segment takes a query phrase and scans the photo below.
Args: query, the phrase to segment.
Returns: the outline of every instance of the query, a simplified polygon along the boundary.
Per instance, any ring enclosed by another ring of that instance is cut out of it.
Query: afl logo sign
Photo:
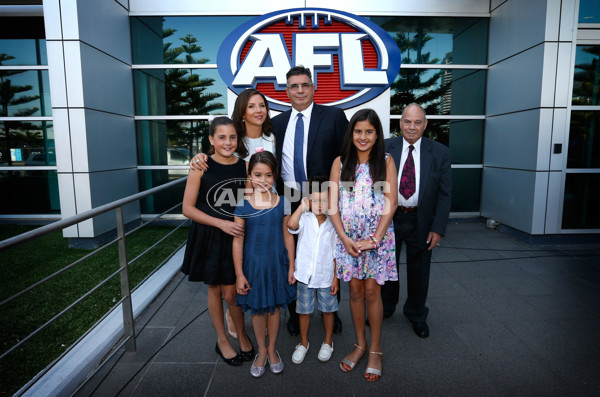
[[[238,94],[248,87],[256,88],[268,97],[272,109],[286,110],[290,107],[286,92],[286,73],[292,66],[303,65],[311,70],[316,89],[314,99],[315,103],[333,105],[344,109],[356,106],[374,98],[387,89],[397,76],[400,66],[400,52],[395,42],[382,28],[366,19],[342,11],[314,8],[302,8],[285,10],[267,14],[247,22],[232,32],[221,45],[217,58],[219,73],[231,90]]]

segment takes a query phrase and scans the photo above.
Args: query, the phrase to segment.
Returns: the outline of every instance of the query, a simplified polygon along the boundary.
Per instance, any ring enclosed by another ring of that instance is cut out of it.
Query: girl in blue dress
[[[239,203],[234,213],[234,222],[244,226],[244,236],[235,236],[233,242],[233,258],[236,275],[237,304],[245,311],[251,310],[253,327],[258,347],[258,351],[250,370],[252,376],[258,377],[263,376],[267,362],[271,371],[276,374],[283,370],[284,364],[279,354],[275,349],[280,319],[280,308],[295,299],[294,274],[294,238],[287,230],[286,226],[289,215],[289,203],[286,207],[285,198],[277,195],[273,189],[277,174],[276,158],[268,150],[252,154],[248,166],[248,177],[252,188],[250,194]]]

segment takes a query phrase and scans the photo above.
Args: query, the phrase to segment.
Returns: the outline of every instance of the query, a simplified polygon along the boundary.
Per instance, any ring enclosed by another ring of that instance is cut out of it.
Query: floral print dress
[[[344,231],[354,241],[370,239],[370,235],[375,233],[384,210],[385,197],[379,183],[374,185],[369,170],[369,165],[366,163],[357,165],[354,183],[340,181],[339,194],[339,209]],[[335,255],[337,266],[337,278],[347,282],[354,278],[361,280],[372,278],[381,286],[388,280],[397,281],[398,277],[396,266],[395,239],[392,221],[381,242],[379,248],[363,251],[355,258],[349,254],[338,236],[336,243]]]

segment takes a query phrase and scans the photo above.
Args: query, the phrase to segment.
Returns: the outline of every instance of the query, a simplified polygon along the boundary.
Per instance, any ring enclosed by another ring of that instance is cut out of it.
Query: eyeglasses
[[[288,86],[288,89],[295,91],[296,90],[298,90],[301,86],[303,90],[304,90],[308,89],[313,86],[313,84],[307,83],[303,83],[301,84],[292,84]]]

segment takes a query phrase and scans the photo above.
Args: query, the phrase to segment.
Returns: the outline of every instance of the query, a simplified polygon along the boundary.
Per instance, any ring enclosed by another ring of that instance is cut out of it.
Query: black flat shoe
[[[215,346],[215,351],[223,360],[223,361],[229,365],[236,366],[241,366],[243,362],[241,357],[240,354],[236,354],[234,357],[230,358],[225,358],[222,353],[217,343]]]
[[[254,360],[255,355],[255,351],[253,347],[252,348],[250,351],[242,351],[241,349],[240,356],[243,362],[249,362]]]
[[[429,335],[429,328],[426,322],[425,321],[421,321],[419,322],[415,322],[412,324],[414,333],[419,337],[422,338],[427,338]]]

